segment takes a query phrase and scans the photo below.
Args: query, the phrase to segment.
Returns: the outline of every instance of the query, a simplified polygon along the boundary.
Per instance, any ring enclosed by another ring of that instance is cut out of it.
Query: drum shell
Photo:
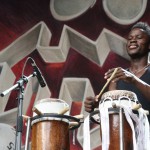
[[[69,131],[69,124],[67,122],[56,120],[50,120],[46,121],[41,121],[36,123],[32,125],[32,148],[30,149],[35,150],[70,150]]]
[[[110,141],[109,150],[120,150],[120,126],[119,113],[113,112],[115,113],[110,113],[109,115],[109,119],[110,135]],[[133,150],[133,144],[132,135],[132,131],[130,126],[126,119],[125,115],[124,114],[123,112],[122,116],[123,138],[123,146],[124,144],[123,149],[126,150]],[[100,130],[100,135],[102,138],[101,132]],[[101,127],[100,128],[101,130]]]
[[[100,109],[104,107],[107,108],[108,108],[109,118],[110,137],[110,141],[109,150],[120,150],[120,139],[121,141],[120,136],[120,126],[122,125],[123,135],[123,149],[126,150],[133,150],[133,142],[132,131],[130,126],[126,119],[124,112],[122,114],[122,123],[121,122],[119,116],[119,108],[112,108],[113,104],[112,106],[113,103],[120,107],[125,106],[131,109],[134,105],[138,104],[138,100],[136,94],[130,91],[124,90],[116,90],[112,91],[109,91],[103,94],[101,100],[99,104]]]

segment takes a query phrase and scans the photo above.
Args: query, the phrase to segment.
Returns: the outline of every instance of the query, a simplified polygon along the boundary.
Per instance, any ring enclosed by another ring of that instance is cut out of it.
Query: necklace
[[[140,70],[132,71],[131,68],[129,69],[131,73],[133,73],[135,75],[146,69],[147,69],[148,66],[150,66],[150,63],[148,64],[141,69]]]

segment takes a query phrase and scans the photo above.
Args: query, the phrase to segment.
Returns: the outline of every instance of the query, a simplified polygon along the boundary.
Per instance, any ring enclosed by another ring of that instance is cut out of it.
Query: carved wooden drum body
[[[93,121],[92,122],[100,125],[100,135],[101,139],[100,143],[103,150],[147,150],[149,149],[150,141],[150,131],[149,124],[147,116],[147,111],[142,108],[137,99],[137,98],[136,94],[130,91],[122,90],[115,90],[113,91],[109,91],[103,94],[99,103],[99,109],[97,110],[95,109],[90,115],[85,118],[84,125],[84,131],[85,129],[84,136],[84,141],[83,150],[91,150],[90,139],[90,131],[89,120]]]
[[[93,115],[94,121],[95,121],[100,124],[100,135],[102,139],[102,146],[106,148],[103,149],[116,150],[122,150],[120,149],[127,150],[133,150],[133,133],[129,123],[128,122],[126,116],[124,112],[125,108],[132,111],[132,109],[138,102],[136,95],[132,92],[123,90],[116,90],[114,91],[109,91],[103,94],[101,98],[101,100],[99,104],[99,110],[97,111],[98,115],[96,115],[95,119]],[[138,117],[138,115],[136,112],[135,117]],[[133,121],[133,125],[134,125],[134,121],[132,120]]]
[[[69,138],[69,123],[68,119],[61,117],[61,115],[67,115],[69,114],[68,109],[69,107],[67,103],[62,100],[58,99],[48,99],[50,98],[41,100],[37,103],[36,103],[34,107],[43,114],[38,115],[35,113],[33,113],[33,116],[31,124],[32,128],[32,150],[70,150],[70,148],[69,143],[70,145]]]

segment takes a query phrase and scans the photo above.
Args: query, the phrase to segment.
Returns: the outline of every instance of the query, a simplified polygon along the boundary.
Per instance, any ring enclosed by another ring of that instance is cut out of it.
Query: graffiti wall
[[[129,64],[129,60],[125,46],[127,36],[131,26],[138,21],[142,21],[150,23],[149,17],[150,13],[150,2],[146,0],[135,0],[131,2],[130,0],[125,1],[121,0],[101,1],[103,0],[87,0],[86,2],[83,0],[46,0],[42,1],[38,0],[28,0],[24,1],[14,0],[0,0],[0,76],[0,92],[8,90],[4,95],[0,97],[0,122],[16,127],[16,123],[18,102],[18,90],[16,89],[11,90],[10,88],[17,84],[18,86],[18,80],[23,76],[28,77],[33,74],[33,68],[30,57],[32,58],[40,70],[46,82],[46,87],[41,87],[36,77],[31,77],[24,86],[23,111],[22,113],[27,116],[32,117],[33,113],[32,109],[37,101],[47,98],[63,99],[69,106],[69,112],[70,116],[83,114],[85,118],[88,114],[84,110],[83,103],[86,97],[98,94],[106,82],[104,79],[104,73],[110,68],[121,66],[122,67],[127,68]],[[79,128],[70,131],[70,144],[71,150],[78,150],[82,149],[84,136],[83,135],[83,123]],[[99,126],[93,124],[91,131],[91,149],[95,150],[100,148]],[[22,145],[25,145],[26,130],[25,121],[24,121],[22,137]],[[9,142],[8,138],[5,140]]]

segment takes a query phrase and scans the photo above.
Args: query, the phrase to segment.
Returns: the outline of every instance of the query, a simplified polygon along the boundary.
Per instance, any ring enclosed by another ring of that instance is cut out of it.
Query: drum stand
[[[18,98],[18,108],[17,119],[16,134],[15,149],[16,150],[21,150],[22,133],[23,122],[22,113],[23,106],[24,92],[24,84],[26,84],[28,82],[29,78],[36,76],[36,75],[35,71],[34,73],[30,75],[27,77],[24,76],[18,81],[17,82],[15,85],[1,93],[0,96],[3,97],[7,94],[13,90],[17,89],[19,92],[17,100]]]

